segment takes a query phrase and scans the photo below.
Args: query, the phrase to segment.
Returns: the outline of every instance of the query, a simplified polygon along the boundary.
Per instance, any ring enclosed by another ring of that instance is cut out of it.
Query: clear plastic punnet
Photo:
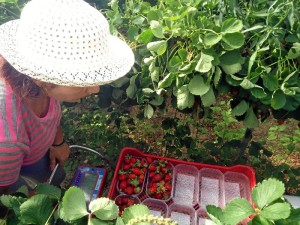
[[[151,215],[161,217],[166,217],[167,215],[168,210],[168,206],[165,202],[154,199],[148,198],[141,203],[147,206],[149,208],[150,212]]]
[[[207,204],[208,205],[214,205],[220,207],[224,207],[224,181],[223,174],[220,170],[207,168],[204,168],[199,171],[199,205],[201,209],[206,209]]]
[[[202,209],[198,209],[196,213],[196,225],[213,225],[214,223],[209,218],[206,211]]]
[[[180,204],[173,203],[169,208],[168,213],[168,217],[177,222],[178,224],[179,225],[195,225],[195,210],[193,207],[182,205],[178,205]]]
[[[188,205],[189,206],[193,206],[197,204],[198,200],[199,192],[198,169],[194,166],[182,164],[179,164],[175,166],[174,171],[174,180],[173,197],[173,201],[178,204]]]
[[[225,204],[235,198],[244,198],[248,200],[249,201],[251,201],[251,197],[250,184],[249,179],[244,174],[235,172],[226,172],[224,175],[224,179],[225,199]]]

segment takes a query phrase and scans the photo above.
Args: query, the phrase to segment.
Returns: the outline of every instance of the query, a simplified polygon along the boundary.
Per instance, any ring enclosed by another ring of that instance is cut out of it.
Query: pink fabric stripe
[[[8,96],[7,94],[6,99],[6,113],[8,116],[6,119],[6,120],[8,124],[9,131],[11,140],[15,140],[16,138],[16,133],[15,133],[12,119],[13,119],[12,115],[17,113],[15,112],[13,112],[12,105],[13,100],[12,102],[12,96]]]

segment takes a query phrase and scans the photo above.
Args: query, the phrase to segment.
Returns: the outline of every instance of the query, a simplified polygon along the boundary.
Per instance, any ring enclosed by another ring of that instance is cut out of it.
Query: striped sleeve
[[[0,142],[0,150],[1,148],[0,155],[0,186],[7,186],[14,183],[18,179],[24,156],[24,152],[28,151],[28,147],[21,143],[4,142]]]

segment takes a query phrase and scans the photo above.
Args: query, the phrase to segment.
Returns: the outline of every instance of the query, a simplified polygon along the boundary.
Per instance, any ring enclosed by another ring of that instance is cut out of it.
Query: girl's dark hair
[[[5,82],[10,85],[15,94],[22,98],[27,97],[35,97],[39,96],[42,92],[42,88],[35,84],[33,80],[29,77],[26,75],[19,72],[11,65],[4,58],[0,53],[0,78],[4,79]]]

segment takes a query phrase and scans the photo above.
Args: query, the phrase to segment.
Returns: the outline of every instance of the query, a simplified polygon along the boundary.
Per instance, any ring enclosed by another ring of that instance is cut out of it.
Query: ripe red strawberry
[[[168,173],[168,169],[165,167],[161,167],[160,170],[161,173],[166,174]]]
[[[132,173],[130,174],[129,175],[129,179],[135,179],[136,178],[136,174]]]
[[[163,198],[163,194],[161,193],[155,193],[154,197],[158,199],[162,199]]]
[[[154,194],[157,190],[158,189],[154,187],[150,187],[148,190],[149,195],[150,194]]]
[[[133,173],[137,175],[141,175],[143,173],[141,169],[136,167],[137,168],[133,168],[132,171]]]
[[[131,186],[127,186],[124,190],[125,193],[129,195],[132,195],[134,191],[132,187]]]
[[[120,190],[124,190],[127,186],[127,182],[125,181],[123,181],[119,183],[119,188]]]
[[[130,161],[130,163],[136,163],[137,159],[135,158],[131,158]]]
[[[151,166],[150,164],[149,170],[152,171],[156,171],[156,166],[152,164]]]
[[[127,206],[130,206],[135,204],[135,202],[136,204],[135,199],[131,198],[129,198],[127,204]]]
[[[150,178],[153,178],[155,176],[155,172],[150,172],[149,175]]]
[[[164,180],[167,182],[171,181],[172,179],[171,173],[170,173],[166,175],[165,174]]]
[[[122,181],[126,180],[127,177],[126,174],[119,174],[119,177],[118,177],[120,181]]]
[[[152,182],[160,182],[162,179],[162,175],[160,174],[155,174],[152,179]]]
[[[278,119],[277,121],[278,125],[283,125],[285,122],[285,120],[283,119]]]
[[[144,179],[145,178],[145,174],[143,172],[141,175],[140,173],[139,179]]]
[[[116,199],[116,204],[119,206],[123,204],[122,197],[121,199],[120,197]]]
[[[150,164],[154,161],[153,160],[151,157],[146,157],[147,162]]]
[[[131,170],[131,168],[130,164],[125,164],[123,167],[124,172],[125,171],[128,171],[130,168]]]
[[[169,183],[165,183],[165,186],[166,190],[171,191],[172,187],[173,186]]]

